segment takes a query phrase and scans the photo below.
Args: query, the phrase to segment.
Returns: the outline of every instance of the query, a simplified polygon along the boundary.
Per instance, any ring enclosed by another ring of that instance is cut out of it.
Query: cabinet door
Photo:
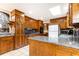
[[[14,44],[13,38],[8,38],[10,37],[6,38],[8,37],[4,38],[1,38],[0,41],[0,54],[2,54],[6,52],[10,51],[14,49],[14,45],[13,42]]]
[[[38,54],[38,56],[55,56],[55,45],[54,44],[50,44],[45,42],[40,42],[39,40],[38,46],[38,50],[37,48]]]
[[[15,49],[23,47],[25,44],[25,43],[24,30],[24,23],[23,25],[24,20],[22,16],[18,15],[16,17],[16,27],[15,40]]]
[[[77,14],[79,10],[79,3],[75,3],[71,4],[73,16]]]
[[[30,49],[29,54],[31,56],[36,56],[37,54],[36,46],[37,46],[35,42],[35,41],[29,39],[29,48],[30,46],[29,51]]]
[[[77,17],[79,13],[79,3],[72,3],[71,6],[71,11],[70,9],[71,12],[70,17],[73,17],[71,19],[72,23],[76,23],[78,20],[77,21],[78,17]]]

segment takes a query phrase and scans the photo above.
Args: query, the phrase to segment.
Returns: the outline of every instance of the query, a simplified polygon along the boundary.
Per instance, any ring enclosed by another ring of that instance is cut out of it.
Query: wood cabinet
[[[15,49],[20,48],[26,45],[27,43],[26,44],[27,38],[26,39],[24,31],[25,25],[25,18],[24,13],[18,10],[14,9],[11,13],[11,18],[13,15],[15,22]]]
[[[38,23],[38,28],[39,30],[37,31],[40,31],[40,27],[43,27],[44,29],[44,25],[43,21],[39,20],[37,21]]]
[[[69,6],[69,22],[71,26],[72,26],[74,22],[76,19],[75,18],[79,13],[79,3],[70,3]]]
[[[23,20],[22,16],[18,15],[16,17],[16,23],[15,36],[15,48],[19,48],[24,46],[25,41],[24,34],[24,26],[21,21],[22,20]]]
[[[73,16],[77,14],[79,11],[79,3],[72,3],[71,6],[72,10],[71,8],[72,14]]]
[[[79,56],[79,49],[68,47],[67,46],[63,46],[51,43],[44,42],[35,40],[31,40],[30,38],[29,43],[29,53],[30,51],[29,55],[32,56]]]
[[[25,26],[26,28],[37,29],[35,30],[40,31],[40,27],[43,26],[43,21],[34,19],[30,17],[26,16],[25,17],[25,24],[26,22]]]
[[[62,17],[53,19],[50,19],[50,23],[53,24],[58,24],[59,25],[61,29],[63,29],[67,28],[67,16]]]
[[[30,18],[32,17],[25,16],[26,28],[31,28],[38,29],[38,24],[37,20]]]
[[[13,38],[15,37],[10,36],[6,37],[8,36],[4,37],[0,37],[0,54],[2,54],[6,52],[10,51],[14,49],[14,39]]]

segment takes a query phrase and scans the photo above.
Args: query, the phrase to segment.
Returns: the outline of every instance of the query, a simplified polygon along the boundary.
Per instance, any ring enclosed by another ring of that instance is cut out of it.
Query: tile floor
[[[15,50],[8,52],[0,56],[29,56],[29,46],[25,46],[25,47]]]

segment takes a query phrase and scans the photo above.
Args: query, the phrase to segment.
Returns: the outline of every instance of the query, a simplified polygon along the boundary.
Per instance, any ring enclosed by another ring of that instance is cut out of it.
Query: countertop
[[[79,43],[72,40],[72,37],[68,35],[64,35],[60,36],[57,40],[56,42],[54,37],[54,39],[50,39],[46,36],[41,36],[29,37],[29,39],[40,41],[50,43],[60,45],[68,47],[76,48],[79,49]]]
[[[0,32],[0,37],[12,36],[13,36],[15,35],[8,32]]]

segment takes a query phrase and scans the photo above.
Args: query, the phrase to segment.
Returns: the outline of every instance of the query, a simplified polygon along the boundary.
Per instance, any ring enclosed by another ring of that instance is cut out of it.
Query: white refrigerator
[[[58,40],[58,35],[60,34],[60,30],[58,25],[49,25],[48,29],[49,27],[48,32],[48,36],[49,40],[53,40],[53,42],[57,42]]]

